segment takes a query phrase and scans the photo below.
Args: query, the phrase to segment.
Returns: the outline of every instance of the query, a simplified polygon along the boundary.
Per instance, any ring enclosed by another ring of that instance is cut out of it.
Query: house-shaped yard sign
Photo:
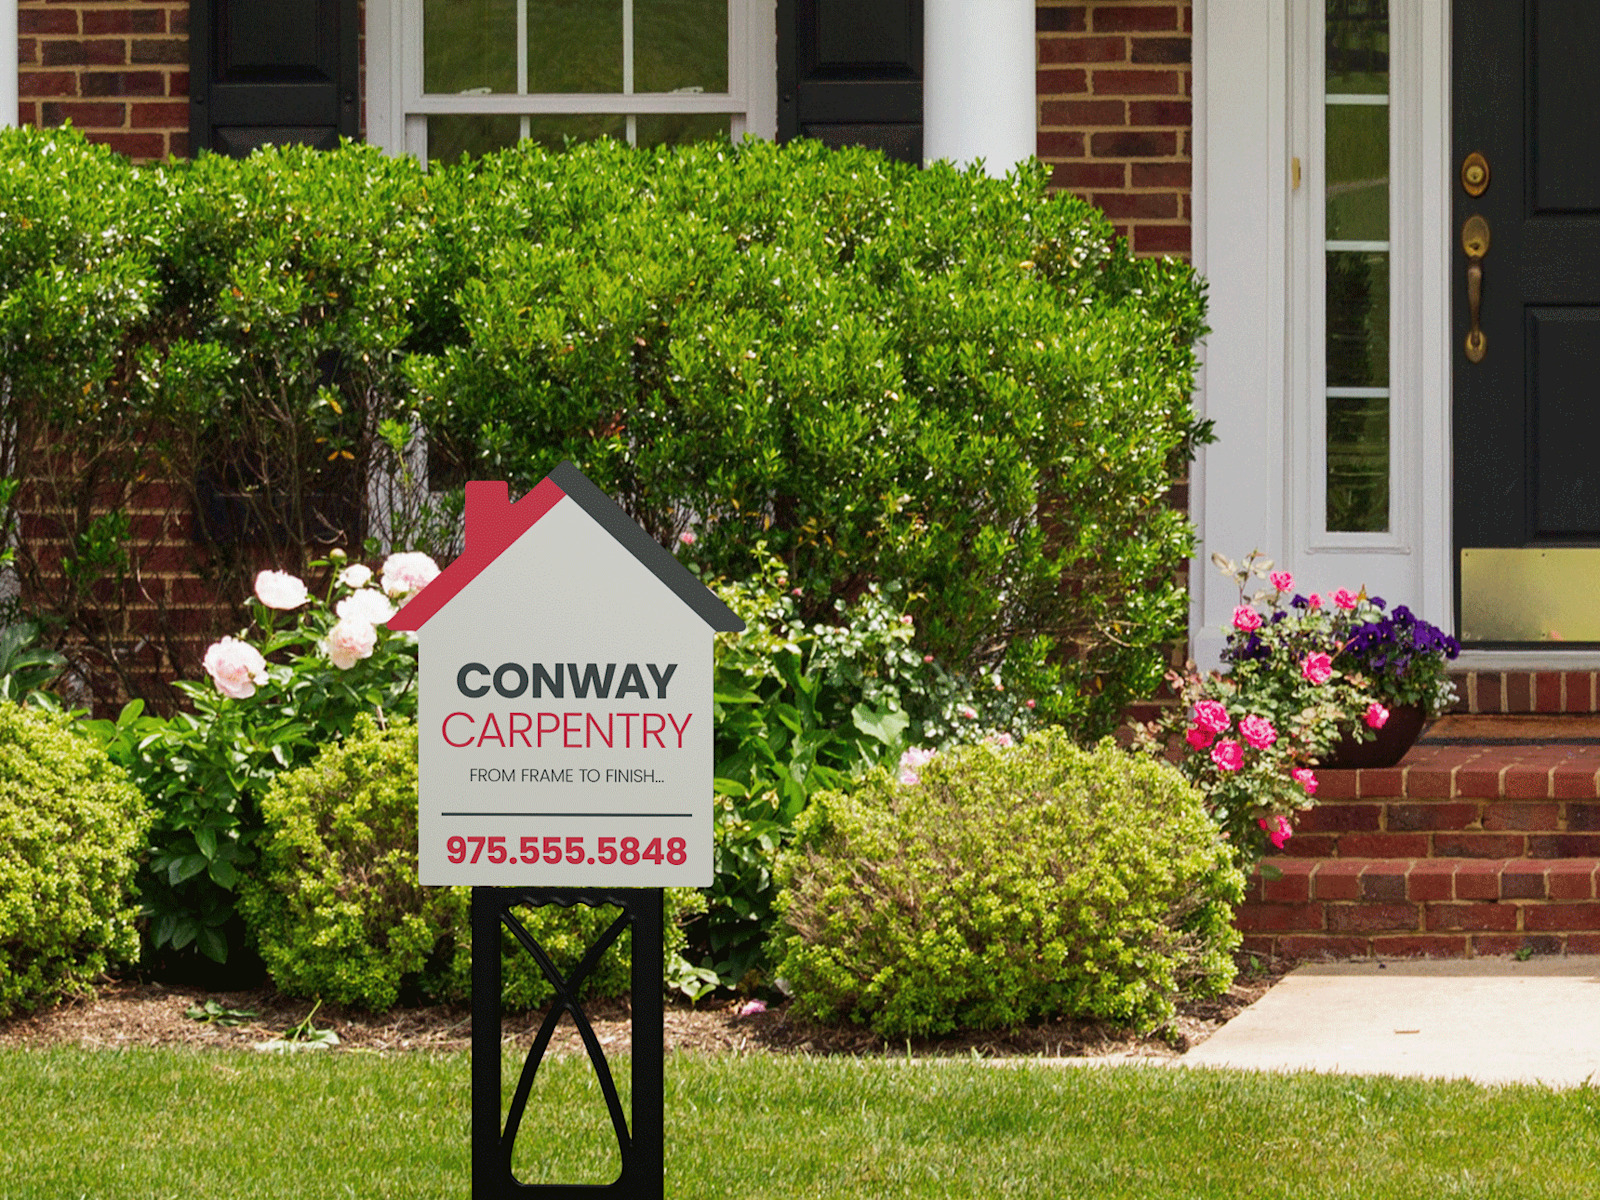
[[[712,881],[713,632],[743,630],[743,622],[572,464],[565,462],[514,505],[503,481],[467,484],[464,552],[388,623],[391,629],[417,631],[420,643],[419,877],[424,885],[615,887],[709,886]]]

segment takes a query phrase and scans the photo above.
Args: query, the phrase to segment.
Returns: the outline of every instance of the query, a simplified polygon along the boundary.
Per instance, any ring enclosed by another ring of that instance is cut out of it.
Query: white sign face
[[[710,886],[713,874],[713,628],[568,494],[435,612],[420,631],[420,760],[419,877],[423,885],[615,887]]]

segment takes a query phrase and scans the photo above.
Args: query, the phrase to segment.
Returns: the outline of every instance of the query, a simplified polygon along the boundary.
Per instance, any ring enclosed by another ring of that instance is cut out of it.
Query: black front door
[[[359,132],[358,20],[356,0],[190,0],[191,78],[191,152],[211,151],[240,157],[266,144],[306,144],[323,149],[335,148],[340,136],[355,138]]]
[[[1454,120],[1452,262],[1454,417],[1454,512],[1460,629],[1464,640],[1484,646],[1600,642],[1600,96],[1600,4],[1593,0],[1455,0],[1453,19]]]

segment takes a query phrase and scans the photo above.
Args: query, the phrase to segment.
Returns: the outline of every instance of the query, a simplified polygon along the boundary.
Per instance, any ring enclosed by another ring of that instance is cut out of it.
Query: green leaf
[[[217,848],[217,839],[216,830],[204,823],[194,830],[194,838],[199,852],[209,860],[216,858]]]
[[[178,858],[172,862],[168,870],[169,883],[176,886],[206,870],[209,861],[201,854],[189,854]]]
[[[228,960],[228,947],[226,938],[217,930],[207,927],[200,927],[197,931],[196,946],[205,956],[220,964]]]
[[[219,859],[211,862],[208,869],[209,876],[218,886],[232,890],[241,876],[231,862]]]
[[[910,722],[910,716],[903,711],[890,707],[875,708],[862,703],[854,706],[851,711],[852,721],[857,729],[887,746],[899,745]]]

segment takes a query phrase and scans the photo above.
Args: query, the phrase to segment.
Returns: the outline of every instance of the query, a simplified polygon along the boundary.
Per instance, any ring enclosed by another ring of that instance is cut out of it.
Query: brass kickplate
[[[1467,642],[1545,643],[1600,642],[1600,547],[1548,547],[1544,548],[1463,548],[1460,553],[1461,606],[1461,641]]]

